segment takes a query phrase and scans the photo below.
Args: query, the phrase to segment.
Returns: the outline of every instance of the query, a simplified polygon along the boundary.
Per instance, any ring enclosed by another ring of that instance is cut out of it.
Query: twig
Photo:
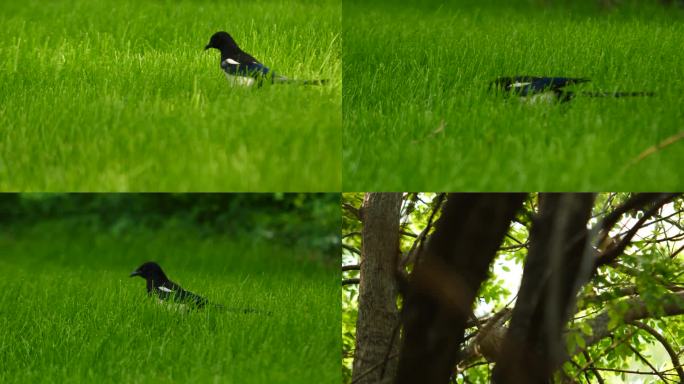
[[[623,167],[622,172],[626,171],[628,168],[633,166],[647,157],[675,143],[680,140],[684,139],[684,131],[682,131],[665,139],[659,143],[648,148],[642,152],[636,157],[631,160]]]
[[[622,254],[633,238],[646,221],[666,204],[674,199],[678,194],[667,194],[657,200],[651,208],[643,214],[643,215],[620,241],[617,245],[610,248],[600,255],[595,264],[595,268],[612,262],[621,254]]]
[[[357,376],[351,383],[352,384],[356,383],[362,378],[373,372],[375,370],[382,366],[385,362],[384,360],[370,367],[369,369],[362,373]],[[397,358],[399,356],[399,352],[397,352],[389,357],[388,360],[391,359]]]
[[[621,344],[627,341],[636,331],[634,330],[629,333],[625,335],[622,339],[615,340],[614,339],[612,344],[606,349],[602,351],[601,350],[601,355],[598,357],[601,357],[606,355],[611,351],[616,348]],[[595,362],[596,361],[590,360],[583,366],[582,370],[586,370],[587,369],[595,364]],[[586,351],[586,348],[582,350],[582,351]]]
[[[651,372],[637,371],[633,370],[617,369],[611,368],[595,367],[594,369],[602,371],[616,372],[621,373],[639,374],[642,375],[653,375],[653,373]],[[664,372],[660,372],[664,375],[675,375],[673,374],[669,374]]]
[[[669,355],[672,361],[673,365],[677,372],[679,376],[680,382],[684,383],[684,372],[678,358],[677,354],[667,340],[658,332],[653,328],[649,326],[644,323],[637,321],[633,321],[628,324],[630,324],[647,332],[650,334],[660,342]]]
[[[670,255],[670,258],[674,259],[676,256],[684,250],[684,245],[683,245]]]
[[[603,232],[603,236],[598,242],[599,244],[603,242],[603,238],[607,236],[612,227],[616,224],[622,215],[630,211],[641,208],[646,205],[654,201],[663,194],[658,194],[640,193],[632,196],[626,201],[605,216],[599,223],[600,227],[599,227]]]
[[[479,366],[485,365],[494,364],[494,362],[490,362],[486,360],[482,361],[480,361],[470,364],[465,367],[459,369],[459,372],[464,372],[474,367]]]
[[[529,242],[527,242],[523,244],[507,246],[499,248],[499,251],[509,251],[516,250],[529,247]]]
[[[650,361],[643,356],[639,351],[630,344],[626,344],[634,354],[635,353],[639,359],[643,362],[658,376],[664,381],[662,382],[669,382],[669,379],[667,378],[652,365]]]
[[[342,282],[342,286],[349,285],[353,285],[361,283],[359,278],[351,278],[349,279],[343,279]]]
[[[430,215],[426,226],[421,232],[413,243],[405,258],[402,261],[400,269],[403,270],[403,268],[412,263],[416,260],[418,255],[422,249],[423,244],[428,232],[431,228],[434,217],[441,207],[445,199],[446,195],[445,193],[440,193],[435,199],[436,202]]]
[[[352,205],[348,203],[343,203],[343,207],[346,211],[350,213],[356,218],[360,221],[363,221],[362,216],[361,209],[357,208]]]
[[[356,248],[353,247],[345,244],[342,244],[342,248],[352,253],[359,255],[361,254],[361,251]]]
[[[360,270],[360,265],[356,264],[357,265],[343,265],[342,267],[342,271],[349,271]]]
[[[405,230],[401,230],[400,233],[401,235],[409,237],[416,238],[419,236],[411,232]]]
[[[604,384],[605,382],[599,372],[595,369],[594,364],[590,364],[588,368],[594,375],[599,383],[600,384]],[[591,360],[591,357],[587,351],[585,350],[583,353],[586,360],[589,361]],[[590,383],[591,382],[588,377],[586,382]]]
[[[353,236],[361,236],[362,233],[357,231],[353,232],[352,232],[342,235],[341,238],[344,239]]]

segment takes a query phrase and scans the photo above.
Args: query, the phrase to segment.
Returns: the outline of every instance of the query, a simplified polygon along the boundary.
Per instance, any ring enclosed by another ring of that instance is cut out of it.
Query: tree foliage
[[[340,219],[338,214],[339,194],[301,194],[293,193],[281,194],[223,193],[189,194],[150,193],[136,194],[77,193],[69,194],[8,194],[0,194],[0,226],[10,228],[50,220],[80,222],[115,231],[122,231],[143,227],[154,228],[169,224],[170,222],[197,227],[207,232],[252,236],[256,239],[260,239],[318,248],[332,259],[337,255],[339,244]]]
[[[558,364],[553,365],[552,382],[619,382],[639,379],[648,382],[679,382],[684,380],[681,364],[684,345],[684,203],[681,196],[662,194],[604,193],[596,195],[585,225],[592,264],[584,284],[579,285],[560,335],[563,345]],[[529,260],[531,243],[540,241],[530,237],[535,222],[539,222],[540,194],[529,194],[500,242],[493,262],[489,264],[487,277],[479,287],[470,316],[467,320],[458,359],[452,366],[450,380],[459,383],[483,383],[489,381],[508,332],[515,308],[524,305],[517,295],[524,268]],[[343,199],[343,276],[345,280],[342,293],[343,313],[343,370],[346,382],[351,382],[351,364],[354,354],[357,287],[354,280],[359,276],[352,266],[359,265],[360,233],[363,226],[363,213],[359,211],[362,194],[344,194]],[[399,279],[412,277],[421,249],[434,232],[435,223],[442,213],[444,194],[405,193],[401,210]],[[403,295],[396,299],[403,306]],[[402,339],[407,331],[402,329]]]

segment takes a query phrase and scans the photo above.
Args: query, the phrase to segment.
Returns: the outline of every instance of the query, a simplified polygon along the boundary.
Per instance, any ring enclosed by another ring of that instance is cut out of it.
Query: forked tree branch
[[[622,254],[633,238],[643,225],[652,215],[656,214],[661,207],[674,199],[678,194],[666,194],[660,196],[655,202],[632,227],[627,233],[619,242],[618,244],[608,249],[600,255],[595,264],[595,269],[603,265],[609,264]],[[608,233],[609,229],[604,226],[604,236]]]

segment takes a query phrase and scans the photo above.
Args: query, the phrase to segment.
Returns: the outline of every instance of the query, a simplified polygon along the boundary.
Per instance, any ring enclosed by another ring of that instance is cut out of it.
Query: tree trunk
[[[363,224],[359,292],[359,309],[356,327],[356,341],[352,377],[353,383],[388,383],[392,381],[396,368],[396,358],[388,358],[398,350],[398,342],[392,339],[398,324],[398,310],[396,304],[398,294],[396,276],[399,247],[399,230],[402,195],[398,193],[366,193],[362,209]]]
[[[530,235],[530,248],[526,260],[520,289],[502,351],[493,374],[493,384],[547,384],[565,354],[563,330],[574,309],[574,299],[580,287],[586,282],[593,270],[594,255],[589,243],[589,232],[587,228],[594,200],[594,194],[539,194],[539,212],[533,223]]]
[[[450,194],[435,225],[435,230],[428,240],[425,251],[416,262],[406,289],[402,311],[403,337],[398,370],[395,382],[399,384],[444,384],[448,382],[459,356],[459,350],[463,341],[466,322],[472,312],[472,306],[480,285],[487,277],[488,269],[516,213],[522,205],[525,194]]]

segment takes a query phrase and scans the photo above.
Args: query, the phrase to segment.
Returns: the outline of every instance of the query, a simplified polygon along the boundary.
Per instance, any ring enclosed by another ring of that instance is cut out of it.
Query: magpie
[[[573,99],[577,94],[564,88],[569,86],[589,82],[591,79],[583,78],[554,77],[514,76],[512,77],[501,77],[496,79],[490,83],[490,89],[494,88],[508,95],[515,95],[520,97],[525,101],[533,103],[540,101],[552,101],[567,102]],[[642,96],[653,96],[654,92],[583,92],[579,95],[590,97],[619,97]]]
[[[289,78],[275,73],[251,55],[243,51],[237,44],[230,34],[220,30],[212,35],[209,42],[205,47],[205,51],[211,48],[219,49],[221,56],[220,65],[232,85],[251,86],[256,85],[261,86],[265,80],[272,83],[284,83],[310,85],[324,85],[328,80],[298,80]]]
[[[129,277],[139,276],[145,279],[147,288],[148,295],[154,294],[160,302],[172,302],[177,304],[186,305],[195,308],[202,308],[208,305],[209,301],[205,298],[189,291],[185,290],[179,285],[168,279],[160,266],[155,262],[150,261],[143,264],[131,273]],[[224,308],[219,304],[211,304],[217,308]]]
[[[187,307],[194,309],[201,309],[207,307],[211,307],[231,312],[250,313],[255,313],[271,315],[271,311],[265,311],[249,308],[227,308],[221,304],[211,303],[205,298],[194,293],[186,290],[174,282],[168,279],[159,264],[152,261],[144,263],[130,274],[129,277],[139,276],[145,279],[148,295],[155,295],[160,303],[172,303]]]

